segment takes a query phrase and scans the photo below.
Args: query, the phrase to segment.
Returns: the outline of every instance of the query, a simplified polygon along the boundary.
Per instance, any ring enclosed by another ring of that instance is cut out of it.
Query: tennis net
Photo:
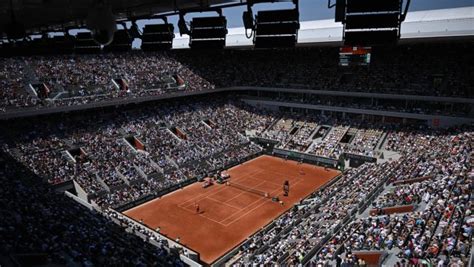
[[[229,186],[235,187],[235,188],[252,193],[257,194],[263,197],[269,197],[269,193],[267,192],[252,188],[247,186],[232,182],[227,182],[226,184]]]

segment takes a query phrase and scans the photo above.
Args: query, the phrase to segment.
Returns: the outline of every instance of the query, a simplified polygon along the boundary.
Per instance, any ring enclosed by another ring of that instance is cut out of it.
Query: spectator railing
[[[285,158],[296,160],[302,160],[305,162],[309,162],[315,164],[326,166],[330,166],[330,167],[334,168],[337,166],[338,160],[319,156],[309,154],[305,153],[288,150],[283,149],[279,148],[274,148],[273,150],[273,154],[280,157]]]
[[[405,184],[410,184],[420,182],[431,179],[435,178],[434,177],[433,175],[428,175],[430,176],[426,176],[414,178],[401,180],[396,180],[391,184],[395,186]]]
[[[369,211],[369,215],[372,216],[383,215],[387,215],[401,213],[407,213],[412,212],[416,209],[416,205],[401,205],[403,206],[398,206],[379,208],[374,208]]]

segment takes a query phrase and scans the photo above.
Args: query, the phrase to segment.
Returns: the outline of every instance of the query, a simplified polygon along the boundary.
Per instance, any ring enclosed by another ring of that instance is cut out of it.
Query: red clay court
[[[148,226],[153,229],[160,227],[160,233],[165,235],[174,240],[179,237],[180,243],[199,253],[201,261],[210,265],[228,252],[297,203],[338,175],[338,171],[307,164],[298,164],[297,162],[269,156],[260,156],[260,157],[236,166],[228,170],[231,177],[230,181],[259,191],[268,192],[270,196],[277,196],[284,202],[283,206],[253,192],[249,192],[232,186],[215,184],[207,188],[202,188],[202,183],[196,183],[157,199],[128,210],[123,213],[137,220],[142,220]],[[288,179],[290,183],[290,191],[288,197],[283,196],[283,182]],[[200,208],[200,214],[196,213],[196,203]]]

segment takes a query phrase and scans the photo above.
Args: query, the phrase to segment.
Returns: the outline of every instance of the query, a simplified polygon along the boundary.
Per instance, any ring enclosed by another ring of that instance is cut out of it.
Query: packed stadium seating
[[[353,251],[388,251],[398,257],[398,264],[421,264],[422,262],[436,264],[440,262],[462,265],[468,263],[471,244],[472,228],[467,222],[467,218],[472,218],[472,180],[474,176],[472,169],[472,143],[474,136],[471,128],[454,130],[441,133],[431,133],[419,130],[391,132],[387,146],[404,154],[401,159],[376,165],[365,164],[358,168],[349,170],[335,183],[305,200],[298,207],[281,217],[272,229],[268,230],[265,235],[257,234],[242,249],[239,255],[239,264],[283,264],[294,265],[311,262],[319,266],[335,266],[337,260],[348,263],[354,260]],[[415,212],[391,215],[377,214],[373,216],[353,217],[357,213],[362,211],[366,200],[378,209],[409,204],[419,204]],[[398,181],[408,181],[414,177],[430,177],[430,179],[405,185],[391,185]],[[389,183],[384,193],[372,201],[369,196],[385,183]],[[307,255],[316,247],[316,256]]]
[[[0,215],[2,219],[0,223],[0,262],[6,266],[24,265],[76,265],[91,266],[98,265],[103,266],[107,265],[160,266],[164,265],[185,266],[179,259],[175,252],[170,251],[166,243],[150,235],[144,239],[137,237],[134,233],[142,230],[126,225],[119,226],[110,220],[110,216],[100,213],[90,211],[62,194],[58,194],[55,190],[43,182],[35,175],[2,153],[0,157]]]
[[[439,43],[388,47],[374,47],[369,68],[365,67],[357,67],[349,68],[339,66],[339,47],[308,48],[266,51],[232,50],[219,53],[213,52],[205,55],[198,61],[194,61],[189,51],[177,54],[180,62],[184,62],[200,75],[218,87],[229,86],[264,86],[298,88],[304,88],[320,90],[333,90],[427,95],[450,96],[472,96],[472,81],[468,78],[470,71],[468,67],[470,58],[467,54],[472,55],[472,46],[461,43],[451,43],[443,44]],[[273,64],[269,64],[269,59],[277,59]],[[445,66],[450,66],[449,71]]]
[[[374,47],[370,67],[343,67],[338,64],[338,48],[301,48],[282,51],[262,51],[236,50],[207,53],[200,51],[198,56],[195,51],[152,52],[133,52],[120,54],[51,56],[42,56],[23,58],[0,58],[0,73],[2,80],[0,84],[1,110],[5,111],[22,107],[34,107],[69,106],[120,98],[133,98],[150,95],[162,95],[178,91],[196,91],[233,86],[250,86],[312,89],[317,90],[369,92],[393,94],[405,94],[464,97],[473,97],[473,82],[469,75],[473,70],[471,64],[472,47],[467,42],[441,44],[409,45],[386,48]],[[370,103],[356,102],[330,96],[297,98],[285,96],[284,100],[362,108],[371,107]],[[405,110],[418,113],[437,110],[436,105],[425,103],[414,106],[399,105],[395,102],[391,105],[378,105],[377,109],[392,110]],[[464,108],[450,108],[453,114],[465,112]],[[40,83],[42,90],[32,90],[30,84],[34,87]],[[287,65],[294,66],[289,71]],[[268,64],[273,59],[279,60]]]
[[[107,206],[121,204],[172,186],[196,176],[202,177],[215,169],[223,167],[260,152],[261,148],[251,143],[244,134],[245,126],[254,129],[263,129],[270,123],[271,118],[239,108],[231,104],[217,101],[211,105],[200,102],[182,104],[176,103],[131,113],[118,113],[115,118],[105,121],[93,117],[86,121],[80,116],[76,121],[56,126],[47,127],[47,130],[36,128],[36,135],[26,136],[24,140],[15,140],[15,147],[4,146],[17,159],[31,167],[34,172],[54,184],[73,179],[82,187],[91,198],[97,198],[96,203]],[[129,136],[134,136],[145,144],[144,150],[134,150],[125,139]],[[79,149],[85,153],[82,157],[72,158],[68,152]],[[172,131],[173,127],[181,129],[181,136]],[[64,128],[68,129],[60,137],[55,134]],[[211,118],[212,126],[205,124],[206,118]]]
[[[219,172],[275,148],[292,156],[323,159],[320,163],[343,170],[342,175],[309,196],[274,221],[271,226],[253,235],[241,245],[237,254],[227,260],[229,266],[297,266],[307,264],[314,266],[363,266],[367,264],[360,253],[376,253],[391,266],[416,266],[426,264],[441,266],[467,266],[472,248],[473,170],[474,127],[467,125],[446,129],[433,129],[410,121],[403,124],[360,114],[288,110],[283,108],[270,110],[251,105],[232,94],[211,94],[71,113],[4,121],[0,126],[0,180],[2,185],[0,191],[0,238],[0,266],[6,254],[11,262],[39,254],[47,263],[69,265],[184,265],[178,258],[180,252],[171,249],[149,229],[116,212]],[[78,105],[115,99],[133,99],[143,96],[162,96],[178,92],[193,92],[235,86],[243,86],[469,98],[474,97],[472,46],[465,42],[452,43],[409,44],[392,47],[374,47],[370,66],[339,66],[337,47],[316,47],[279,50],[250,50],[143,52],[136,51],[118,54],[36,56],[25,58],[0,58],[0,114],[15,110]],[[472,110],[462,105],[439,111],[436,103],[383,102],[377,106],[342,96],[283,93],[269,94],[254,97],[287,102],[351,108],[450,115],[472,116]],[[67,184],[87,195],[83,200],[98,210],[91,212],[54,190]],[[350,160],[348,155],[373,160],[344,168]],[[50,235],[66,229],[66,235]]]
[[[188,101],[179,100],[161,105],[121,111],[115,110],[108,114],[71,115],[67,122],[60,119],[52,119],[41,124],[27,126],[29,122],[15,122],[4,127],[26,130],[27,134],[5,136],[9,141],[2,149],[27,166],[37,175],[54,184],[74,179],[87,193],[89,197],[105,211],[110,207],[115,208],[192,178],[201,177],[261,152],[262,148],[248,138],[253,136],[278,141],[278,147],[337,159],[344,152],[375,156],[385,150],[400,153],[400,159],[386,159],[384,163],[367,163],[346,172],[337,181],[307,198],[301,204],[279,218],[272,229],[257,234],[244,245],[235,264],[273,264],[280,263],[297,264],[308,261],[325,266],[332,266],[339,257],[344,261],[359,260],[349,252],[363,250],[374,251],[387,250],[402,260],[411,261],[415,258],[428,258],[434,262],[452,260],[466,262],[472,234],[467,222],[472,204],[468,193],[472,186],[473,173],[470,168],[474,135],[471,127],[441,131],[392,125],[387,128],[380,124],[364,125],[359,121],[328,116],[307,116],[265,111],[223,97],[210,103],[199,99]],[[398,215],[385,215],[383,208],[413,204],[416,211]],[[143,149],[133,149],[126,139],[131,136],[143,142]],[[367,208],[375,209],[377,213],[358,218],[353,216]],[[71,154],[77,147],[83,151],[84,155],[67,157],[65,151]],[[314,140],[310,137],[319,133],[324,124],[326,130]],[[383,149],[378,149],[381,138],[386,135]],[[405,183],[411,179],[421,177],[425,180]],[[352,138],[348,141],[344,137],[350,130]]]
[[[2,98],[2,104],[0,108],[5,111],[14,108],[34,106],[38,107],[63,106],[77,105],[116,98],[133,97],[164,94],[180,90],[193,91],[212,89],[213,85],[203,79],[165,53],[145,53],[138,52],[126,54],[89,55],[73,56],[43,56],[23,58],[14,58],[0,59],[2,81],[0,89]],[[38,90],[34,91],[29,88],[30,85],[43,84],[47,87],[46,92]]]
[[[106,119],[95,116],[86,119],[81,116],[66,123],[51,122],[49,126],[31,129],[35,134],[24,136],[14,136],[10,146],[6,145],[4,149],[26,165],[30,166],[35,173],[43,177],[53,184],[73,180],[81,186],[89,196],[100,204],[116,206],[170,187],[195,177],[202,177],[211,172],[260,152],[261,148],[251,142],[244,134],[252,131],[254,136],[282,141],[278,146],[284,148],[287,142],[299,142],[298,131],[305,131],[304,127],[279,127],[285,120],[277,113],[262,112],[238,102],[229,102],[218,100],[211,104],[196,100],[192,103],[175,102],[162,106],[127,112],[116,112]],[[363,146],[367,141],[363,140],[368,132],[353,120],[354,126],[339,126],[337,118],[325,117],[312,117],[313,126],[325,124],[330,130],[328,134],[311,142],[305,140],[308,153],[336,159],[344,152],[373,156],[376,144],[380,141],[380,130],[374,130],[378,135],[367,137],[370,142],[369,147]],[[144,143],[144,150],[136,150],[127,144],[126,137],[133,136]],[[354,132],[353,145],[338,143],[349,128]],[[71,156],[72,150],[81,150],[84,154],[76,158]],[[308,137],[317,128],[313,128],[302,135]],[[291,121],[300,126],[304,121]],[[278,135],[273,134],[278,127]],[[62,129],[67,129],[58,136]]]

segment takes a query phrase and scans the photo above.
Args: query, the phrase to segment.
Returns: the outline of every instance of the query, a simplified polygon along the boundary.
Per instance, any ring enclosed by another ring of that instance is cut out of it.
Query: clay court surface
[[[160,232],[174,240],[179,237],[182,244],[199,253],[201,261],[211,264],[297,203],[338,175],[338,171],[322,168],[307,164],[299,164],[293,161],[286,161],[280,158],[268,156],[261,156],[255,159],[229,169],[230,181],[264,192],[268,192],[270,196],[277,196],[284,202],[283,206],[255,193],[231,186],[215,184],[207,188],[202,188],[202,183],[196,183],[174,192],[131,209],[123,213],[137,220],[142,220],[148,226],[153,229],[160,227]],[[288,197],[283,196],[283,184],[285,180],[290,180],[290,192]],[[200,206],[200,213],[196,212],[195,204]]]

